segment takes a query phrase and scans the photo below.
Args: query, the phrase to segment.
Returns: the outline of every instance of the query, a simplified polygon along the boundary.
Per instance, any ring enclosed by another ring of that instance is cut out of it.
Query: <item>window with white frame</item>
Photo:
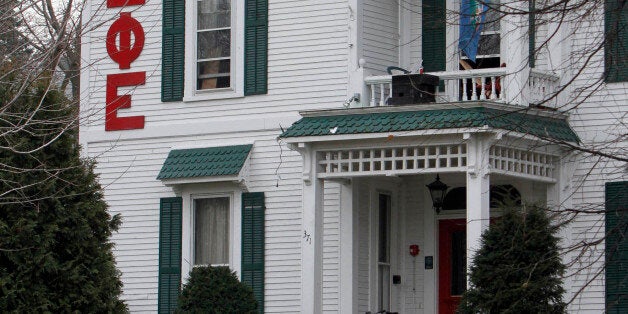
[[[232,52],[233,37],[232,30],[232,1],[228,0],[198,0],[196,10],[197,14],[196,21],[196,90],[203,90],[227,88],[232,87],[231,80],[233,71],[232,66],[233,57]]]
[[[268,53],[268,0],[237,1],[233,0],[197,0],[193,1],[171,0],[163,0],[163,6],[161,94],[163,102],[208,100],[267,94],[268,80],[267,61]]]
[[[230,233],[230,197],[215,197],[193,198],[193,255],[194,265],[229,265]]]
[[[185,69],[185,100],[192,101],[197,100],[233,98],[244,96],[244,1],[226,0],[197,0],[195,1],[186,1],[186,18],[185,51],[186,56]]]

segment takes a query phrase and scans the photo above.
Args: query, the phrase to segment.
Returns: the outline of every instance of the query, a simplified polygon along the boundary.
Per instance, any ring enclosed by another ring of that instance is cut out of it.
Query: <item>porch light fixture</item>
[[[432,200],[434,209],[438,214],[442,208],[443,204],[444,197],[448,188],[448,186],[441,181],[438,174],[437,175],[436,180],[426,186],[429,190]]]

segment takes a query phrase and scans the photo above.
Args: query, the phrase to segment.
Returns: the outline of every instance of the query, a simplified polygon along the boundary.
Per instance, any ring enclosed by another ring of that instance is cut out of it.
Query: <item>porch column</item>
[[[506,103],[517,104],[527,106],[530,98],[528,84],[530,69],[528,65],[528,20],[528,16],[523,14],[507,14],[507,22],[502,21],[501,26],[502,44],[500,53],[502,57],[502,62],[506,63],[508,74],[502,80],[502,91],[505,93]],[[507,12],[523,12],[528,9],[528,2],[511,0],[501,2],[513,8],[505,11]]]
[[[564,209],[569,209],[573,208],[573,201],[572,197],[575,183],[573,176],[579,159],[579,154],[562,151],[560,159],[555,162],[554,176],[556,182],[547,186],[547,206],[551,209],[565,214],[559,215],[553,223],[564,223],[569,219],[574,217],[571,214],[565,213]],[[575,252],[566,249],[573,245],[572,223],[568,223],[559,229],[558,235],[560,240],[559,245],[561,249],[561,254],[562,262],[566,265],[571,265],[575,258]],[[563,280],[564,287],[573,287],[573,276],[566,276]],[[565,295],[565,299],[569,300],[575,292],[570,289],[566,289]]]
[[[480,134],[474,134],[469,136],[467,144],[468,164],[467,177],[466,175],[467,190],[466,232],[467,264],[467,273],[468,275],[476,251],[480,248],[481,234],[488,228],[490,220],[490,201],[489,156],[491,142],[488,135]]]
[[[323,228],[322,224],[323,216],[323,201],[324,183],[322,179],[318,179],[316,175],[317,164],[315,156],[316,152],[307,148],[302,151],[304,165],[302,199],[303,204],[301,241],[302,257],[301,313],[310,314],[321,313],[322,295],[322,236]]]
[[[358,214],[354,211],[353,200],[358,190],[354,190],[352,181],[341,182],[340,189],[340,279],[340,313],[357,313],[357,277],[358,265],[357,220]]]

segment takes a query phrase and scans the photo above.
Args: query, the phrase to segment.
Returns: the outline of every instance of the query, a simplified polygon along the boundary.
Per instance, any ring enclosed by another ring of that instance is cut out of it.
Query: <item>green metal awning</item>
[[[226,177],[239,176],[243,167],[246,162],[253,145],[236,145],[234,146],[211,147],[205,148],[183,149],[172,150],[166,159],[157,178],[160,180],[166,180],[209,177]]]
[[[381,133],[441,129],[474,128],[489,127],[531,135],[544,139],[577,143],[579,139],[563,115],[550,113],[528,108],[523,110],[503,109],[498,106],[479,106],[463,108],[453,107],[449,109],[430,109],[424,110],[399,107],[388,107],[368,108],[373,110],[353,109],[345,110],[347,114],[342,114],[337,111],[332,114],[319,113],[312,115],[306,115],[285,131],[280,137],[287,138],[360,134],[369,133]]]

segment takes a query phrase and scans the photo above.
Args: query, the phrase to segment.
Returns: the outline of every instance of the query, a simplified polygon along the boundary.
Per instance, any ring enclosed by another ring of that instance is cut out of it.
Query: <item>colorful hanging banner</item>
[[[488,0],[481,1],[475,0],[461,0],[460,23],[460,31],[459,48],[471,61],[476,62],[476,58],[480,36],[486,16],[487,7]]]

